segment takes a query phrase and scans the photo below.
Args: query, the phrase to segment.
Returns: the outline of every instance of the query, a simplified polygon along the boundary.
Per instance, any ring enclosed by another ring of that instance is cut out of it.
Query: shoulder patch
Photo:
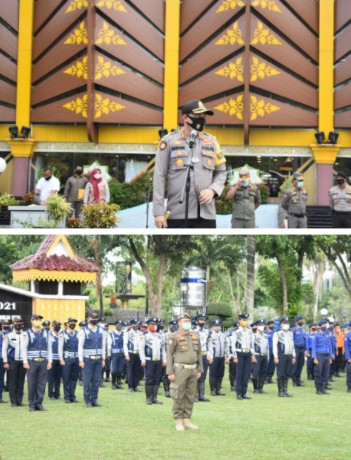
[[[167,142],[163,141],[161,141],[159,145],[159,149],[162,151],[166,149],[167,145]]]

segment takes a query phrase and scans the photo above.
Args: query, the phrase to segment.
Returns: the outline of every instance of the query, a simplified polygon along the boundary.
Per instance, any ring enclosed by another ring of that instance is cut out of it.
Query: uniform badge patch
[[[179,168],[180,167],[184,166],[184,161],[181,159],[177,159],[176,164]]]
[[[208,166],[212,166],[213,165],[213,161],[209,159],[208,161],[207,159],[207,164]]]
[[[159,149],[162,151],[166,149],[167,145],[167,142],[163,141],[159,144]]]

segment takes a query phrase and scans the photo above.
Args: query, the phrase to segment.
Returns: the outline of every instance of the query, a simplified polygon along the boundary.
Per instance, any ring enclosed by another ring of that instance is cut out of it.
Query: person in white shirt
[[[48,198],[52,195],[56,195],[60,188],[60,181],[56,177],[52,175],[51,169],[44,169],[44,175],[37,183],[34,194],[41,205],[45,205]]]

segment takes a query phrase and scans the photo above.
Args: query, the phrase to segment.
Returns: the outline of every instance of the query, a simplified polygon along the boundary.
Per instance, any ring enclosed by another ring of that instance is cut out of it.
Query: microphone
[[[194,148],[196,137],[197,139],[198,133],[194,128],[191,132],[190,137],[189,146],[192,150],[193,146]]]

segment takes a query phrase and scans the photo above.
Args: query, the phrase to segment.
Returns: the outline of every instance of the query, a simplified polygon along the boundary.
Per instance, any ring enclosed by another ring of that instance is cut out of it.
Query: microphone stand
[[[186,229],[188,226],[188,216],[189,206],[189,202],[190,182],[191,184],[190,177],[190,169],[194,167],[193,166],[190,162],[188,156],[188,162],[186,166],[186,171],[185,180],[182,189],[181,197],[180,198],[179,203],[183,203],[184,199],[184,192],[185,194],[185,223]],[[193,149],[195,144],[195,140],[190,140],[189,145],[189,146],[191,150],[191,157],[193,157]]]

